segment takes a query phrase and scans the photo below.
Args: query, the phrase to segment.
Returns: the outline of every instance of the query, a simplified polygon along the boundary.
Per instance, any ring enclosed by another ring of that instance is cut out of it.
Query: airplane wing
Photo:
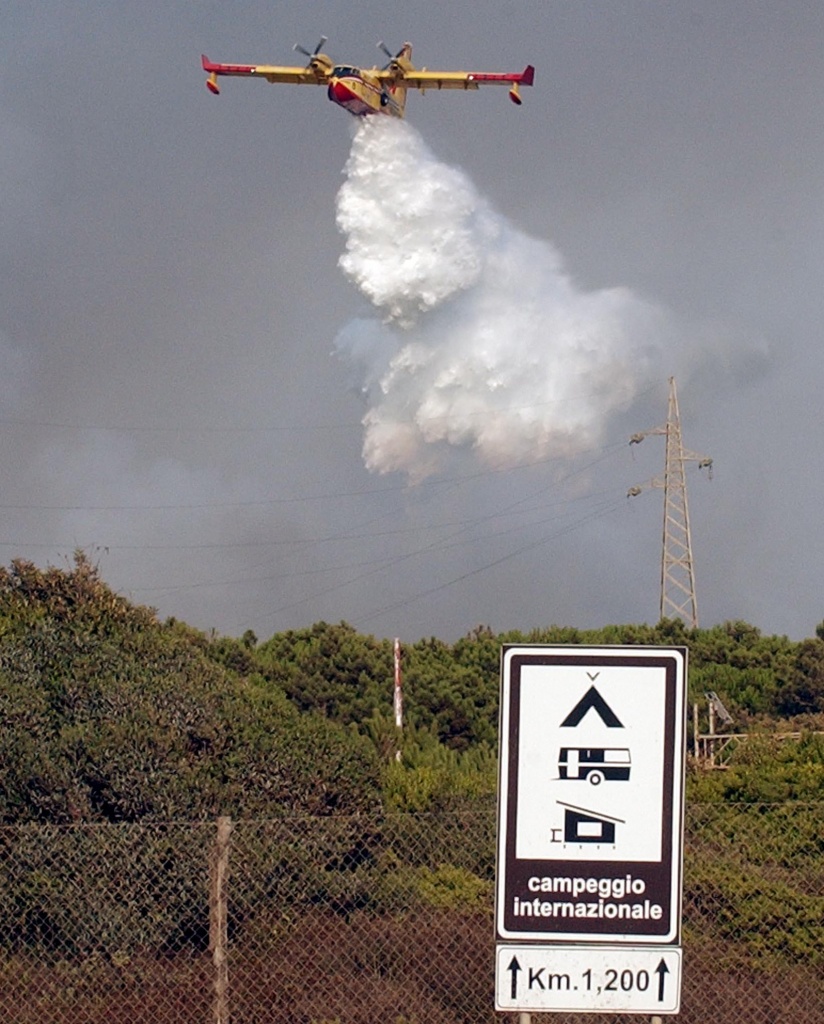
[[[510,88],[510,97],[519,104],[518,89],[519,85],[532,86],[534,79],[534,66],[528,65],[522,73],[498,73],[433,71],[412,69],[399,74],[397,67],[375,72],[376,78],[401,88],[413,88],[423,91],[430,90],[453,89],[474,90],[483,85],[491,84],[506,85]]]
[[[209,76],[206,83],[211,92],[218,93],[217,76],[249,76],[261,78],[272,83],[306,84],[321,85],[328,83],[329,75],[323,67],[306,67],[267,65],[245,65],[214,63],[202,54],[202,68]]]

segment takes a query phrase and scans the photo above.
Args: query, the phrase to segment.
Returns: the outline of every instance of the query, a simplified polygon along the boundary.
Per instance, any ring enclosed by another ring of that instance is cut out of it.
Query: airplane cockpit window
[[[333,75],[336,77],[348,77],[355,76],[357,73],[355,68],[348,66],[338,66],[333,69]]]

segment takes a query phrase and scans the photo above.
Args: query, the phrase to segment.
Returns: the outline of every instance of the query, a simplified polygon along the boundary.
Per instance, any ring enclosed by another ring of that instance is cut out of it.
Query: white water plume
[[[390,118],[365,119],[357,130],[337,202],[337,222],[347,241],[339,265],[380,312],[380,318],[356,320],[345,327],[335,340],[338,351],[355,364],[367,405],[363,454],[368,469],[383,473],[400,469],[416,480],[438,471],[458,452],[470,451],[485,465],[504,467],[526,459],[573,455],[601,440],[609,415],[628,407],[639,390],[648,383],[662,311],[622,287],[585,292],[574,285],[553,245],[520,232],[486,202],[463,171],[438,161],[410,125]]]

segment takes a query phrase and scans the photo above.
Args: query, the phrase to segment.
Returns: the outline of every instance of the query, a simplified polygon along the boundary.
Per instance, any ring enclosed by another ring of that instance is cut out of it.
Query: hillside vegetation
[[[735,751],[725,772],[690,771],[690,796],[696,800],[763,801],[824,798],[824,721],[824,627],[802,643],[765,635],[742,621],[689,632],[677,621],[585,631],[564,627],[498,635],[481,627],[452,645],[430,637],[403,647],[406,728],[399,738],[392,717],[392,643],[326,623],[274,635],[260,644],[249,632],[240,639],[209,636],[172,619],[162,623],[151,609],[134,605],[113,592],[80,553],[71,567],[41,569],[20,560],[0,570],[0,814],[3,823],[204,819],[223,813],[238,817],[269,817],[288,812],[335,814],[377,809],[416,811],[490,803],[495,791],[500,644],[504,643],[688,645],[690,652],[690,700],[702,700],[705,690],[715,690],[736,716],[738,730],[758,733]],[[780,739],[788,730],[800,733],[796,740]]]

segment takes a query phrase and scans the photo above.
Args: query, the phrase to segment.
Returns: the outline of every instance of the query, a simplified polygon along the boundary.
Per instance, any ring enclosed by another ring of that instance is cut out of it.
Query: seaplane
[[[521,73],[494,73],[416,69],[412,63],[412,45],[407,41],[395,54],[382,42],[376,44],[388,59],[387,63],[367,69],[345,64],[337,64],[321,50],[328,39],[322,36],[320,42],[311,51],[296,43],[293,49],[308,58],[304,66],[290,66],[214,63],[202,54],[202,68],[207,74],[206,87],[214,94],[220,94],[219,78],[223,76],[255,77],[271,83],[305,84],[326,86],[328,99],[357,116],[384,114],[400,118],[404,116],[408,90],[413,89],[422,91],[450,89],[475,90],[485,85],[508,85],[510,98],[516,105],[521,105],[520,86],[533,86],[534,67],[530,64]]]

